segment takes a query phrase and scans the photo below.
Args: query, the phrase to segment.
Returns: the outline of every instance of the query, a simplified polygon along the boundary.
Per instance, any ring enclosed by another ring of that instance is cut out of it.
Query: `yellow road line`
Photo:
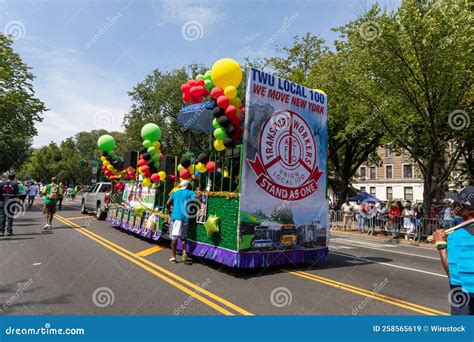
[[[65,217],[63,218],[70,220],[81,219],[90,218],[88,219],[93,219],[96,217],[92,216],[88,215],[90,216],[85,216],[69,217]]]
[[[150,248],[149,248],[137,253],[135,253],[135,256],[141,257],[145,257],[155,253],[165,248],[161,246],[155,246]]]
[[[405,309],[427,315],[448,315],[448,313],[440,311],[396,298],[380,294],[376,292],[368,290],[348,284],[340,282],[327,278],[315,275],[311,273],[300,271],[294,271],[286,269],[281,269],[290,274],[313,281],[328,285],[336,288],[380,301],[392,305],[404,308]]]
[[[212,293],[189,281],[153,263],[149,261],[114,243],[72,222],[69,222],[59,214],[54,217],[97,242],[134,263],[164,280],[176,287],[187,293],[218,311],[226,315],[235,315],[226,309],[221,307],[201,296],[199,294],[205,295],[221,303],[243,315],[253,315],[253,314],[242,308]],[[194,289],[194,292],[176,282],[178,281]],[[154,271],[153,268],[161,272]],[[170,279],[170,277],[175,279],[176,280]]]

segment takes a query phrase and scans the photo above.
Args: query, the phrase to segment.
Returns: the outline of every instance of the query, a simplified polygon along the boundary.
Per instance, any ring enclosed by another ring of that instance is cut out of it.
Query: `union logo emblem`
[[[247,160],[249,164],[257,176],[256,182],[264,191],[277,198],[294,201],[302,199],[314,193],[318,188],[317,183],[322,174],[318,169],[316,156],[317,146],[311,129],[303,118],[295,112],[287,110],[280,110],[271,114],[264,124],[261,131],[259,150],[254,160]]]

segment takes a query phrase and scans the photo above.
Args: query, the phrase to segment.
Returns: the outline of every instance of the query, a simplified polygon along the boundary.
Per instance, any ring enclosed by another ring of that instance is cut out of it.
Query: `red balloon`
[[[201,87],[197,86],[193,86],[192,88],[191,86],[190,93],[191,97],[196,97],[201,95],[202,94],[201,89]]]
[[[113,173],[109,170],[107,170],[105,171],[104,172],[106,176],[111,176],[112,174]]]
[[[224,95],[224,91],[220,88],[218,87],[214,87],[211,91],[211,97],[215,100],[217,100],[220,96]]]
[[[147,164],[147,161],[143,159],[140,159],[138,162],[138,166],[143,166]]]
[[[230,118],[230,122],[235,128],[236,126],[236,128],[241,126],[241,119],[239,117],[235,116]]]
[[[202,98],[200,95],[195,97],[193,96],[191,99],[191,101],[194,103],[198,103],[202,102]]]
[[[160,182],[160,175],[159,177],[158,173],[155,173],[150,176],[152,177],[150,177],[152,182],[157,183],[159,180]]]
[[[230,105],[226,108],[225,113],[225,114],[230,120],[231,118],[236,116],[236,110],[235,106],[231,105]]]
[[[146,174],[145,175],[151,171],[149,171],[149,167],[148,165],[144,165],[142,166],[141,167],[142,173]],[[147,178],[149,178],[148,176]]]
[[[183,101],[186,102],[190,102],[191,100],[191,96],[189,92],[185,93],[183,93],[182,96]]]
[[[199,84],[194,80],[190,80],[189,79],[188,84],[190,87],[190,88],[194,86],[196,86]]]
[[[229,100],[225,95],[221,95],[217,100],[217,104],[220,108],[225,109],[229,106]]]
[[[206,88],[204,86],[203,91],[203,92],[202,96],[205,97],[209,96],[210,95],[210,91]]]
[[[190,176],[191,175],[189,170],[185,168],[181,169],[180,173],[180,177],[183,179],[188,179]]]
[[[181,86],[181,90],[184,94],[185,93],[189,92],[191,87],[190,86],[190,85],[186,83]]]
[[[203,80],[196,80],[195,83],[196,81],[197,85],[204,87],[205,85],[205,81]]]
[[[208,161],[210,162],[206,163],[206,166],[205,166],[208,172],[211,173],[215,172],[216,166],[215,162],[213,161]]]
[[[175,175],[169,175],[168,177],[170,181],[175,182],[177,180]]]

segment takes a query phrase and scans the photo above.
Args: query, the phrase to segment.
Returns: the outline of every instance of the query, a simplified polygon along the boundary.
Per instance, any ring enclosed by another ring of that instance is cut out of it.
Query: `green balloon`
[[[179,164],[177,168],[178,172],[180,172],[184,167],[180,164]]]
[[[102,151],[110,152],[111,151],[116,147],[116,143],[114,138],[110,135],[103,135],[98,139],[98,143],[97,144],[99,149]]]
[[[214,137],[218,140],[224,140],[227,136],[225,131],[224,128],[218,128],[214,130]]]
[[[153,123],[148,123],[143,126],[141,130],[141,135],[144,140],[148,140],[151,142],[153,142],[160,139],[161,135],[161,131],[159,126]]]
[[[156,153],[156,148],[154,146],[150,146],[147,150],[147,151],[151,156],[156,155],[157,151]]]
[[[215,129],[221,128],[222,127],[218,122],[216,118],[214,118],[212,124]]]
[[[211,70],[207,70],[204,75],[204,79],[207,80],[211,80]]]
[[[214,85],[212,81],[213,80],[207,79],[205,81],[205,87],[210,90],[214,88]]]
[[[153,155],[152,154],[151,159],[155,162],[155,166],[157,166],[158,167],[160,159],[160,156],[157,154]]]
[[[114,151],[109,151],[108,153],[111,158],[115,159],[116,157],[116,155]]]
[[[196,80],[203,80],[204,79],[204,75],[200,74],[199,73],[196,77]]]
[[[152,144],[150,140],[144,140],[143,142],[143,146],[148,149],[151,145],[152,147]]]

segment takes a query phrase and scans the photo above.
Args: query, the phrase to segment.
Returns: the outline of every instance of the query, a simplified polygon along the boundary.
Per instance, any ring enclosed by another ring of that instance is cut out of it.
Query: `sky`
[[[129,111],[131,103],[128,92],[148,74],[155,69],[169,70],[193,63],[200,63],[210,67],[219,58],[228,57],[233,58],[243,65],[245,58],[268,57],[276,54],[276,46],[289,46],[295,35],[303,35],[307,32],[318,35],[330,45],[338,37],[330,28],[341,26],[360,15],[376,2],[367,0],[287,0],[223,1],[194,0],[190,1],[152,0],[103,0],[99,1],[57,0],[51,1],[37,0],[0,0],[0,29],[15,39],[13,46],[36,77],[33,84],[37,97],[43,101],[49,110],[43,116],[43,122],[37,124],[38,134],[34,139],[34,146],[39,147],[52,141],[58,142],[81,131],[103,128],[107,130],[122,130],[123,115]],[[399,0],[380,0],[379,5],[392,9],[399,5]]]

